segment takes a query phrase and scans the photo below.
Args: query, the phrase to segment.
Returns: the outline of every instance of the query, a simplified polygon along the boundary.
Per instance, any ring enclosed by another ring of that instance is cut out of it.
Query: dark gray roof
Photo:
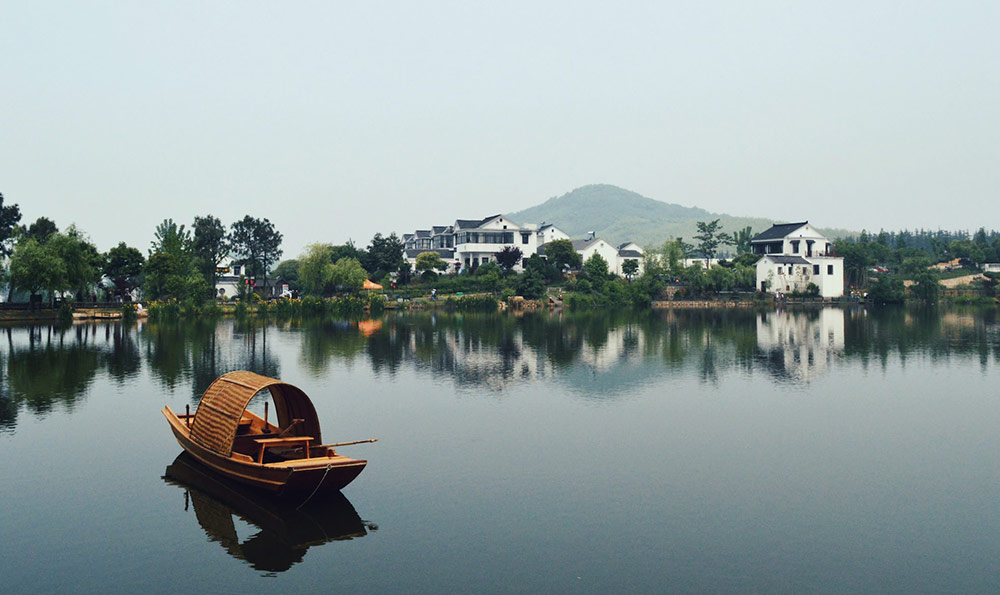
[[[415,235],[416,233],[416,237],[423,238],[430,237],[431,235],[431,231],[429,230],[416,230]]]
[[[618,253],[620,257],[633,258],[642,258],[642,254],[635,250],[629,250],[619,249]]]
[[[575,250],[579,251],[586,248],[593,243],[601,240],[601,238],[590,238],[592,239],[573,240],[572,243]]]
[[[770,259],[779,264],[806,264],[804,265],[812,264],[807,260],[798,256],[772,255],[765,255],[765,257]]]
[[[503,216],[501,213],[478,220],[456,220],[456,225],[458,229],[467,229],[479,227],[484,224],[492,220]]]
[[[403,235],[403,240],[405,241],[410,239],[414,237],[414,234],[410,233],[407,233]]]
[[[405,258],[415,258],[420,254],[426,252],[436,252],[441,258],[446,260],[454,258],[454,250],[444,249],[409,249],[404,251]]]
[[[433,234],[436,235],[443,233],[449,230],[450,226],[433,226],[432,229]]]
[[[771,225],[772,227],[752,238],[751,242],[765,241],[782,239],[794,231],[807,224],[808,220],[803,222]]]
[[[553,224],[548,223],[544,223],[539,227],[539,231],[541,231],[553,226]]]

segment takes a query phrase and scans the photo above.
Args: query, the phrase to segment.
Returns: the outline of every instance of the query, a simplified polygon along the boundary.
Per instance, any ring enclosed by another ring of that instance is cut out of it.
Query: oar
[[[342,446],[377,442],[379,438],[374,438],[370,439],[360,440],[354,441],[344,442],[338,443],[326,444],[310,447],[313,448],[332,448]]]

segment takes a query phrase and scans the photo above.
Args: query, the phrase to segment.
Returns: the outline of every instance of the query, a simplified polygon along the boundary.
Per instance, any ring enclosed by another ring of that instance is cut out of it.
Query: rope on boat
[[[311,494],[295,509],[300,510],[315,494],[318,490],[324,481],[330,469],[332,468],[333,464],[331,463],[327,465],[323,476],[318,484]]]

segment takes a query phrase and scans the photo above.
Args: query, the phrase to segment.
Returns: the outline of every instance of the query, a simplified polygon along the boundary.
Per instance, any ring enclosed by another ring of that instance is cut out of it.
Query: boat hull
[[[278,496],[290,496],[334,492],[341,490],[358,476],[367,464],[365,460],[350,459],[346,457],[315,457],[311,459],[289,462],[288,466],[268,465],[240,460],[234,457],[224,457],[203,447],[191,439],[189,427],[168,406],[162,412],[167,419],[176,440],[183,449],[207,467],[233,480],[268,492]]]

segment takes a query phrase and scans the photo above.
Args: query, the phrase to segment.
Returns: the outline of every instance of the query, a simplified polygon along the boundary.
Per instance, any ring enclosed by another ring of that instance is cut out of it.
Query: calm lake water
[[[801,311],[671,311],[629,315],[536,314],[523,317],[443,314],[389,315],[375,321],[202,321],[0,329],[0,579],[5,593],[128,592],[701,592],[998,592],[1000,587],[1000,327],[996,310],[830,310]],[[340,498],[301,509],[276,507],[212,481],[184,460],[159,410],[166,404],[183,411],[218,374],[245,368],[298,385],[313,397],[328,442],[378,437],[379,443],[339,449],[370,464]]]

